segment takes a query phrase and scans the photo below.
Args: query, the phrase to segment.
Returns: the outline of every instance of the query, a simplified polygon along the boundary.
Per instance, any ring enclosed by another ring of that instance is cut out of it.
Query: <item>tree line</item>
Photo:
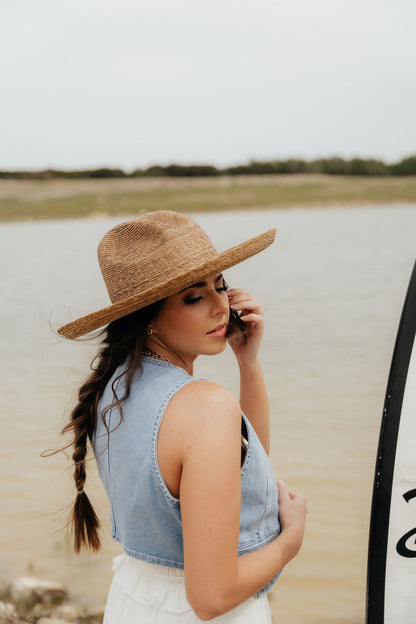
[[[144,169],[136,169],[129,174],[118,168],[101,168],[88,170],[68,171],[53,169],[48,169],[40,171],[0,171],[0,179],[52,179],[56,178],[73,179],[156,177],[194,177],[230,175],[296,174],[318,174],[361,176],[405,176],[416,175],[416,154],[405,158],[396,163],[387,164],[380,160],[355,158],[349,160],[337,157],[316,159],[309,161],[294,158],[285,160],[261,161],[253,160],[246,164],[223,168],[218,168],[212,165],[189,165],[171,164],[166,166],[154,165]]]

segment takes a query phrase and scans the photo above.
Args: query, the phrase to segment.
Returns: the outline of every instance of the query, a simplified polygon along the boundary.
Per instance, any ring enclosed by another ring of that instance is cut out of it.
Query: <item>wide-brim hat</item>
[[[136,219],[116,225],[102,239],[98,247],[98,260],[111,302],[111,305],[82,317],[59,328],[57,332],[68,338],[77,338],[148,305],[176,293],[200,281],[235,265],[267,248],[275,239],[276,230],[272,229],[220,253],[218,253],[207,235],[194,219],[184,214],[168,211],[159,211],[143,215]]]

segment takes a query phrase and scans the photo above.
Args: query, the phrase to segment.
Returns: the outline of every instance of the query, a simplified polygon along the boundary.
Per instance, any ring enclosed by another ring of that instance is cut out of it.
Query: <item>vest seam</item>
[[[109,431],[111,431],[111,425],[112,409],[110,409],[108,417],[108,423],[107,442],[108,448],[106,454],[107,468],[108,476],[109,492],[110,490],[111,499],[112,501],[113,495],[113,489],[111,476],[110,465],[110,448]],[[115,530],[116,525],[115,516],[112,503],[110,506],[110,508],[112,525]]]
[[[265,463],[264,456],[262,456],[262,461],[264,472],[266,476],[266,489],[264,505],[263,512],[261,519],[259,520],[258,527],[258,531],[259,537],[261,540],[262,531],[261,527],[268,507],[269,495],[270,488],[269,487],[269,481],[268,472]]]
[[[111,476],[110,463],[110,441],[109,437],[111,434],[111,422],[113,414],[113,408],[111,408],[108,413],[108,424],[107,441],[108,449],[107,447],[106,457],[108,465],[108,478],[109,490],[111,494],[111,501],[113,498],[113,485]],[[110,508],[112,524],[115,532],[116,530],[116,519],[113,507],[111,503]],[[115,387],[113,394],[117,397],[117,391],[123,376],[118,378]],[[121,422],[121,412],[120,414],[120,424]]]
[[[238,556],[240,556],[247,553],[254,552],[265,545],[266,545],[278,537],[280,531],[274,530],[266,536],[258,539],[253,543],[248,541],[243,544],[239,545],[238,550]]]
[[[136,559],[150,563],[157,564],[165,567],[169,567],[184,570],[184,562],[176,561],[171,560],[156,556],[152,555],[148,555],[135,550],[128,547],[123,544],[121,538],[116,534],[112,536],[114,540],[123,545],[123,550],[127,555]]]
[[[156,476],[158,482],[164,496],[169,505],[179,509],[180,505],[180,499],[173,496],[169,490],[163,478],[157,457],[157,439],[163,417],[170,401],[177,393],[181,389],[190,383],[202,379],[189,376],[187,378],[183,379],[175,388],[171,390],[165,398],[160,408],[158,415],[156,419],[152,436],[152,459],[153,471]]]
[[[240,471],[241,477],[243,477],[246,472],[252,456],[252,434],[250,430],[251,424],[245,414],[241,411],[242,416],[245,420],[247,429],[248,442],[248,446],[243,464]]]

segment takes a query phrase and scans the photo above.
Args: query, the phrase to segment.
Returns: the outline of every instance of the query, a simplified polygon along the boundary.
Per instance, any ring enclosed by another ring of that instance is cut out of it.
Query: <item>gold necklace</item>
[[[165,357],[158,353],[154,352],[150,350],[145,350],[142,352],[142,356],[149,357],[156,360],[163,361],[170,364],[171,362]]]

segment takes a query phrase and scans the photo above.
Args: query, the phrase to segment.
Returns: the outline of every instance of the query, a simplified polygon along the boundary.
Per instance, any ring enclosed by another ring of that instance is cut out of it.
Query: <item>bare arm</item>
[[[270,445],[270,416],[267,392],[258,354],[264,330],[264,321],[260,304],[252,298],[251,294],[247,290],[239,289],[231,289],[228,293],[231,307],[236,311],[240,312],[240,318],[248,325],[248,332],[245,338],[230,338],[230,344],[236,356],[240,371],[240,401],[241,409],[250,421],[267,453],[269,453]]]
[[[303,497],[290,493],[281,485],[281,507],[283,531],[273,542],[255,552],[237,557],[239,531],[241,490],[240,469],[240,437],[241,417],[240,406],[234,397],[224,389],[208,382],[194,382],[181,390],[171,401],[168,411],[174,415],[178,437],[175,443],[179,446],[182,468],[180,484],[180,495],[183,530],[186,588],[188,600],[199,618],[210,619],[230,610],[263,588],[299,550],[302,541],[306,509]]]
[[[268,396],[260,363],[258,360],[250,366],[240,366],[240,401],[241,409],[250,421],[268,455],[270,448],[270,425]]]

